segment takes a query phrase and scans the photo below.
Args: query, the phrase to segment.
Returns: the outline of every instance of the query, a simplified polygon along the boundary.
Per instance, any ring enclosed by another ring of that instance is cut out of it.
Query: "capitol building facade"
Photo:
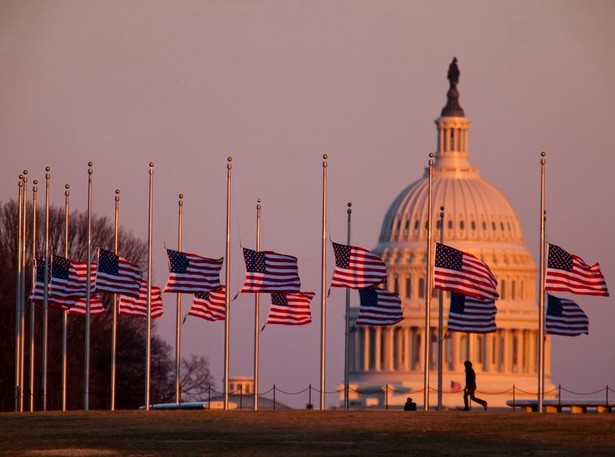
[[[443,239],[444,244],[474,255],[489,265],[498,280],[497,332],[485,334],[446,332],[450,296],[448,292],[443,293],[444,310],[443,315],[445,337],[442,344],[442,404],[445,409],[463,407],[462,391],[465,383],[464,360],[471,360],[477,375],[478,397],[488,400],[490,407],[506,407],[506,401],[514,398],[535,398],[538,384],[538,301],[537,288],[538,270],[525,243],[517,215],[506,197],[494,186],[481,178],[479,170],[471,165],[468,146],[470,122],[460,105],[457,87],[459,72],[455,59],[449,68],[448,78],[450,83],[446,104],[436,122],[437,131],[437,149],[434,157],[432,191],[433,242]],[[384,217],[378,243],[373,251],[382,257],[388,268],[387,288],[401,296],[404,319],[395,326],[381,327],[357,326],[350,335],[349,350],[349,398],[351,407],[401,406],[409,396],[422,408],[424,393],[424,341],[429,337],[430,407],[437,407],[438,327],[438,291],[433,290],[430,311],[431,328],[427,336],[425,329],[425,296],[428,213],[428,168],[422,177],[406,187],[392,203]],[[551,379],[550,354],[550,337],[546,336],[545,349],[545,397],[554,389]],[[358,308],[351,308],[349,318],[352,329],[358,315]],[[444,209],[443,225],[439,217],[441,205]]]

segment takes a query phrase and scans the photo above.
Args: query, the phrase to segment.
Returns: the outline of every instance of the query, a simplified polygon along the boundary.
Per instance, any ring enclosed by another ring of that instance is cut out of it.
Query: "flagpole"
[[[67,395],[67,339],[68,317],[68,309],[62,309],[62,373],[61,377],[62,395],[62,411],[66,411]],[[69,258],[69,208],[70,184],[65,184],[65,225],[64,254],[67,259]]]
[[[176,319],[176,355],[175,378],[175,402],[179,404],[181,399],[180,373],[181,367],[181,293],[178,293],[176,299],[177,306]],[[183,194],[179,194],[178,207],[178,251],[182,252],[183,246],[183,241],[182,237],[183,233]]]
[[[346,306],[345,311],[346,315],[345,320],[345,358],[344,381],[344,406],[347,411],[349,408],[349,342],[350,330],[349,328],[350,320],[349,316],[350,312],[350,289],[346,288],[345,292]],[[351,226],[352,202],[347,202],[347,244],[351,245]]]
[[[426,264],[425,299],[425,320],[424,343],[424,411],[429,411],[429,391],[430,387],[429,383],[430,359],[430,312],[432,284],[431,268],[432,234],[432,192],[433,170],[433,160],[434,154],[430,152],[428,183],[428,226],[427,241]]]
[[[254,343],[254,410],[258,411],[259,368],[259,344],[260,310],[260,294],[255,292],[255,310]],[[261,199],[258,199],[256,209],[257,209],[256,228],[256,251],[260,252],[260,240],[261,218]]]
[[[46,181],[45,204],[45,234],[44,249],[45,253],[44,260],[44,272],[45,276],[44,281],[43,319],[43,337],[42,360],[42,410],[47,411],[47,370],[48,334],[49,280],[50,267],[49,244],[49,234],[50,228],[49,207],[50,171],[50,167],[47,166],[45,175]]]
[[[541,152],[541,186],[540,231],[540,270],[539,274],[540,278],[539,295],[539,334],[538,375],[538,410],[541,414],[543,410],[544,382],[544,367],[545,335],[545,252],[546,248],[545,233],[546,212],[545,203],[545,182],[546,152]]]
[[[328,156],[324,153],[322,162],[323,172],[322,222],[321,268],[321,355],[320,378],[320,409],[325,410],[325,379],[326,357],[326,307],[327,303],[326,296],[326,285],[325,281],[326,271],[326,243],[327,223],[326,219],[327,203],[327,162]]]
[[[90,358],[90,329],[91,307],[91,263],[92,255],[91,251],[92,233],[92,187],[93,163],[88,161],[88,201],[87,220],[88,224],[87,233],[87,262],[86,279],[87,283],[86,292],[86,305],[85,328],[85,357],[84,380],[84,411],[89,410],[89,380]]]
[[[27,223],[27,180],[28,170],[23,170],[23,195],[22,224],[21,263],[21,280],[20,303],[20,359],[19,363],[20,375],[19,388],[20,394],[19,402],[20,406],[20,412],[24,412],[24,384],[25,344],[25,313],[26,297],[25,293],[26,271],[26,265]]]
[[[232,158],[230,155],[227,159],[227,197],[226,220],[226,250],[225,281],[226,285],[225,290],[225,320],[224,343],[224,411],[228,410],[229,394],[229,359],[230,325],[230,259],[231,251],[230,247],[231,215],[231,180]]]
[[[146,358],[145,363],[146,367],[145,388],[145,410],[150,411],[150,384],[151,362],[151,299],[152,275],[152,249],[153,227],[153,188],[154,162],[149,162],[149,200],[148,223],[148,270],[147,293],[147,315],[146,320],[147,324],[146,345]]]
[[[30,348],[29,371],[30,375],[29,380],[30,412],[34,412],[34,366],[35,358],[34,354],[35,348],[35,307],[33,301],[30,304]],[[32,241],[32,259],[36,259],[37,221],[37,188],[38,180],[33,180],[33,219],[32,230],[33,234]],[[32,276],[32,289],[34,289],[36,282],[36,265],[33,261]]]
[[[14,407],[16,412],[20,412],[20,399],[22,387],[20,381],[21,342],[21,307],[22,257],[22,246],[23,238],[22,227],[23,213],[22,215],[24,194],[23,189],[24,185],[23,178],[23,174],[20,174],[18,184],[18,225],[16,257],[17,263],[16,288],[15,329],[15,388],[14,393],[15,403]]]
[[[443,408],[442,403],[443,377],[443,298],[444,292],[439,289],[438,324],[438,349],[437,347],[438,355],[438,411],[442,411]],[[440,206],[440,243],[444,244],[444,206]]]
[[[114,292],[113,297],[112,334],[111,351],[111,389],[110,410],[115,412],[116,388],[116,365],[117,343],[118,308],[118,301],[117,294]],[[114,254],[118,256],[119,246],[119,212],[120,190],[116,188],[114,200],[115,201],[114,210]]]

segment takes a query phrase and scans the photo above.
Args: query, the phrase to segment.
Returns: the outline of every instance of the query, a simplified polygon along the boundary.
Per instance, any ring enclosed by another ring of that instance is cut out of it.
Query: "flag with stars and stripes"
[[[401,307],[401,301],[399,295],[386,289],[371,287],[359,289],[360,303],[359,314],[356,321],[356,325],[384,326],[393,325],[399,322],[403,319],[403,313]]]
[[[302,292],[298,293],[271,293],[272,304],[269,311],[269,315],[266,324],[295,325],[305,325],[311,323],[311,319],[310,302],[316,294],[312,292]]]
[[[120,295],[119,306],[119,314],[124,316],[147,317],[147,292],[148,284],[147,280],[142,280],[139,292],[139,296],[135,297],[122,294]],[[155,286],[151,286],[151,296],[150,305],[151,303],[150,317],[153,319],[157,318],[163,315],[163,305],[161,291],[159,287]]]
[[[385,281],[387,277],[387,271],[386,266],[380,257],[361,247],[356,246],[344,245],[332,242],[335,256],[335,266],[332,281],[330,287],[340,287],[358,289],[374,286]]]
[[[496,331],[496,325],[495,318],[497,311],[494,299],[481,299],[452,292],[447,327],[447,331],[454,331],[472,333],[491,333]]]
[[[133,296],[138,297],[143,275],[142,271],[136,264],[132,263],[110,251],[100,248],[98,249],[98,264],[96,276],[96,288],[97,292],[107,292]]]
[[[193,300],[193,304],[186,316],[192,316],[211,321],[225,320],[226,287],[223,284],[219,289],[209,292],[202,292],[196,293]]]
[[[42,258],[40,259],[34,259],[34,262],[36,274],[35,282],[34,286],[31,291],[30,295],[29,300],[35,302],[44,302],[45,284],[45,262]],[[51,268],[48,268],[48,278],[47,282],[49,286],[49,284],[51,275]],[[48,288],[48,297],[49,295],[49,287]]]
[[[73,261],[63,257],[54,255],[51,261],[51,268],[50,287],[49,294],[52,300],[57,301],[61,303],[65,298],[76,297],[86,297],[87,293],[87,262],[83,262]],[[90,273],[90,291],[92,294],[95,290],[94,283],[96,272],[96,264],[91,264]]]
[[[490,299],[494,300],[498,298],[497,287],[498,282],[488,266],[476,257],[472,255],[442,244],[436,242],[436,249],[434,275],[434,288],[483,299]]]
[[[301,284],[298,272],[297,258],[293,256],[278,253],[271,251],[255,251],[247,248],[243,248],[244,257],[246,269],[246,277],[245,282],[240,292],[245,293],[277,292],[292,293],[299,293]]]
[[[223,262],[223,258],[216,259],[203,257],[196,254],[188,253],[167,249],[167,253],[169,261],[169,268],[170,274],[166,285],[164,289],[164,293],[193,293],[213,291],[220,287],[220,272]]]
[[[576,336],[584,334],[589,334],[589,319],[585,313],[573,300],[563,299],[548,294],[547,314],[545,320],[545,329],[547,334],[566,336]]]
[[[553,244],[548,244],[548,257],[545,281],[545,290],[550,291],[568,292],[581,295],[609,296],[607,285],[598,263],[591,266],[587,265],[580,257],[569,253],[563,249]]]

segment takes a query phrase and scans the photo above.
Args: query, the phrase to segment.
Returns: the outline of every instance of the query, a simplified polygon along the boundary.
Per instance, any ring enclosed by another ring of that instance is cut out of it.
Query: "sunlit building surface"
[[[463,361],[472,360],[477,375],[478,396],[487,400],[490,406],[505,407],[505,401],[516,397],[535,398],[538,385],[538,308],[537,285],[538,269],[525,244],[517,215],[508,200],[495,186],[481,178],[479,170],[471,165],[468,145],[470,122],[460,105],[457,84],[459,75],[455,60],[449,68],[450,87],[447,96],[447,103],[435,123],[437,128],[437,143],[433,169],[433,241],[439,241],[442,235],[445,244],[474,255],[488,264],[499,281],[496,323],[498,332],[486,334],[448,333],[443,341],[442,402],[445,408],[463,407],[462,392],[465,381]],[[387,327],[357,327],[351,334],[349,349],[349,378],[351,407],[401,406],[409,395],[422,407],[424,394],[425,293],[428,214],[428,168],[423,177],[406,187],[393,202],[385,215],[377,245],[373,251],[380,255],[388,266],[387,288],[401,295],[404,318],[398,325]],[[431,303],[430,346],[430,408],[437,407],[438,291],[434,290]],[[545,350],[545,393],[552,391],[550,359],[550,338],[547,336]],[[444,292],[444,333],[446,329],[450,296]],[[358,308],[351,308],[350,321],[351,329],[358,314]],[[440,206],[445,206],[443,227],[439,223]]]

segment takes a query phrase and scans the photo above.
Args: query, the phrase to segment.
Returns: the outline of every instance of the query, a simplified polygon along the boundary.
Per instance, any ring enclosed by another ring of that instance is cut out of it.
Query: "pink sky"
[[[592,263],[599,261],[608,283],[615,289],[615,224],[612,197],[615,193],[612,123],[615,100],[615,31],[611,24],[615,6],[611,1],[220,1],[82,1],[72,0],[38,1],[0,0],[0,200],[6,201],[17,196],[17,176],[24,169],[43,182],[45,165],[52,168],[52,203],[62,205],[64,183],[71,183],[73,208],[86,209],[87,161],[94,161],[94,203],[96,214],[112,215],[114,188],[121,189],[121,222],[140,237],[147,237],[148,162],[155,161],[154,282],[162,286],[168,273],[163,245],[177,247],[177,194],[184,193],[184,249],[211,257],[224,256],[226,156],[233,156],[233,242],[231,290],[239,290],[245,274],[239,246],[254,247],[256,198],[263,199],[261,247],[298,256],[303,289],[318,292],[312,306],[313,324],[302,328],[268,327],[261,335],[261,389],[275,384],[288,392],[319,385],[321,155],[329,154],[329,229],[333,241],[346,240],[346,202],[353,202],[353,243],[374,248],[385,211],[402,189],[421,176],[436,139],[434,122],[445,103],[447,67],[454,55],[459,59],[461,104],[471,121],[470,150],[472,164],[507,196],[518,213],[528,247],[538,263],[540,151],[547,150],[547,238]],[[590,335],[576,338],[553,337],[553,380],[571,390],[588,392],[615,385],[615,342],[610,332],[615,313],[611,298],[576,298],[590,318]],[[253,301],[248,295],[231,304],[231,375],[252,375]],[[189,318],[183,328],[183,352],[208,355],[218,388],[223,384],[223,326]],[[344,292],[334,289],[328,303],[327,390],[334,390],[343,380]],[[158,326],[159,333],[174,342],[175,295],[165,295],[166,311]],[[306,399],[277,398],[300,407]],[[329,249],[329,271],[334,259]]]

